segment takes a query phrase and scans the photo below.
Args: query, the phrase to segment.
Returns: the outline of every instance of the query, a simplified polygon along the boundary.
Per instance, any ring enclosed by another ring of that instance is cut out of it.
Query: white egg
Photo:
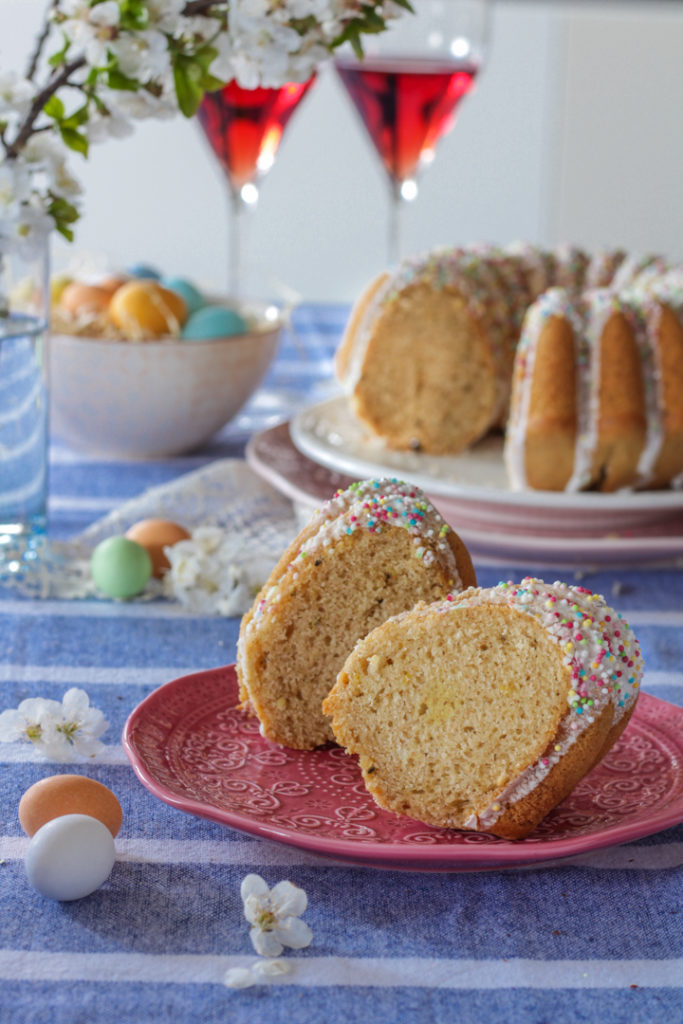
[[[33,836],[28,845],[25,858],[25,868],[30,884],[44,896],[61,901],[69,901],[82,898],[92,893],[108,879],[115,861],[115,844],[110,830],[99,820],[84,814],[68,814],[53,819],[42,826]]]

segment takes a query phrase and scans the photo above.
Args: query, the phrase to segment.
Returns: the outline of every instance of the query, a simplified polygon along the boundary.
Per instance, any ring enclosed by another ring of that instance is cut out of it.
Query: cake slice
[[[355,643],[383,621],[421,601],[433,601],[476,583],[472,562],[463,543],[419,489],[393,479],[359,482],[324,505],[285,553],[241,623],[237,664],[241,700],[260,720],[262,734],[277,743],[299,749],[311,749],[334,739],[329,720],[322,712],[322,704]]]
[[[599,596],[581,588],[526,577],[520,584],[502,583],[491,589],[472,589],[431,605],[423,604],[384,623],[355,646],[323,706],[338,742],[358,757],[366,787],[380,806],[432,825],[492,833],[508,839],[524,838],[576,785],[618,739],[635,706],[643,665],[637,641],[626,623]]]

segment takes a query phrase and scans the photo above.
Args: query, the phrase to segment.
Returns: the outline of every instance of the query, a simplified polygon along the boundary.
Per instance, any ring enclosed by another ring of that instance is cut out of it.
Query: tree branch
[[[36,40],[33,52],[30,56],[25,77],[30,81],[32,81],[36,73],[44,45],[50,33],[52,26],[50,15],[52,11],[58,8],[60,0],[49,0],[44,19],[43,28]]]
[[[45,86],[35,97],[27,114],[14,140],[6,149],[6,156],[10,159],[16,157],[35,130],[34,124],[49,99],[63,86],[68,84],[70,76],[86,64],[85,57],[81,56],[61,66],[60,70],[54,73]]]
[[[220,5],[218,0],[188,0],[181,13],[187,17],[198,16],[203,14]]]

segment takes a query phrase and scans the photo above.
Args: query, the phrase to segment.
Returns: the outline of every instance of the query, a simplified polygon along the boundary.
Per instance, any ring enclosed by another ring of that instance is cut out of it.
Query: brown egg
[[[187,316],[187,307],[180,295],[162,287],[154,281],[146,279],[138,279],[128,282],[116,290],[111,299],[109,314],[115,325],[125,334],[132,338],[137,338],[143,335],[160,336],[166,334],[177,334]]]
[[[84,814],[95,818],[104,824],[115,838],[122,824],[122,808],[114,793],[104,785],[88,777],[74,774],[64,774],[47,777],[35,783],[23,794],[18,807],[19,820],[26,834],[30,837],[47,822],[67,814]]]
[[[77,282],[72,282],[65,287],[60,296],[60,305],[72,315],[89,314],[97,314],[105,312],[109,306],[111,297],[110,293],[101,287]]]
[[[175,523],[161,519],[149,518],[138,522],[128,529],[125,535],[128,539],[136,542],[147,550],[152,561],[153,569],[153,575],[158,578],[166,572],[170,565],[168,559],[163,550],[167,546],[171,546],[182,540],[190,538],[190,533],[183,527]]]
[[[114,275],[102,279],[98,283],[98,287],[108,292],[111,297],[120,287],[129,282],[129,279],[125,277]]]

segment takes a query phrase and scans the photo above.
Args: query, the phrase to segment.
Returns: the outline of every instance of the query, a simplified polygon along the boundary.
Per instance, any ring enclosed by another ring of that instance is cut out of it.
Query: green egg
[[[144,589],[152,574],[152,562],[146,549],[136,542],[122,536],[115,536],[106,539],[98,544],[94,550],[91,559],[91,575],[98,589],[107,596],[113,598],[129,598],[138,594]]]
[[[189,314],[193,314],[206,305],[203,296],[197,287],[186,279],[178,277],[164,277],[161,281],[163,286],[181,296],[186,304]]]
[[[218,306],[206,306],[189,316],[181,332],[181,338],[188,340],[205,340],[242,334],[248,331],[248,326],[245,320],[236,312],[227,308]]]

